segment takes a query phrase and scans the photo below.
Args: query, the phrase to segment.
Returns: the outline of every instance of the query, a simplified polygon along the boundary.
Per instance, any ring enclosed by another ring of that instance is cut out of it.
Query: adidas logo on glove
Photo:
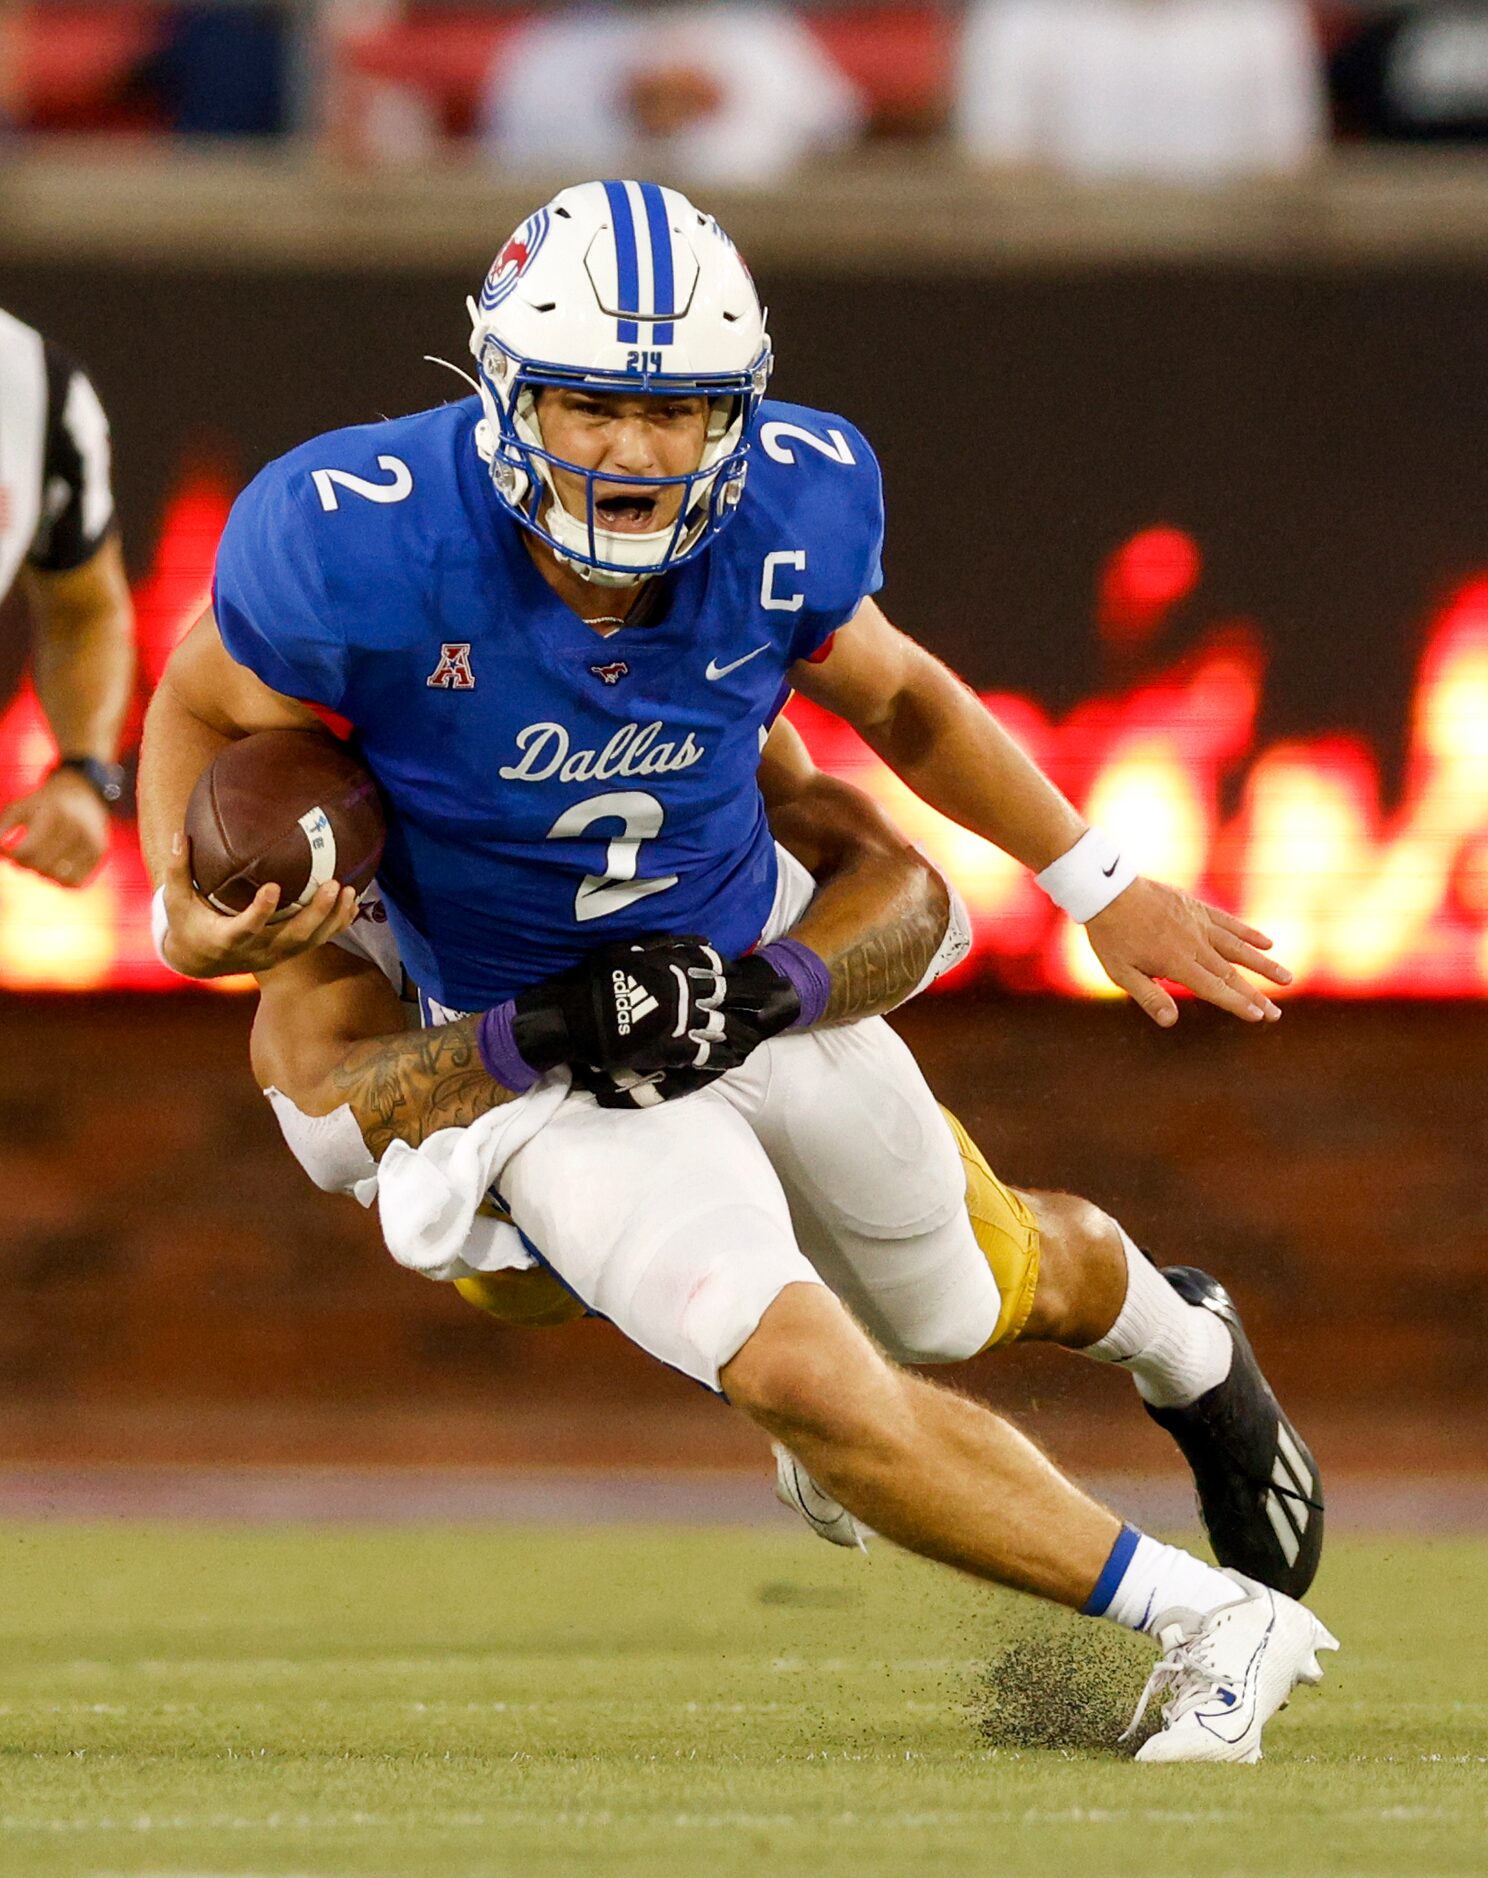
[[[657,999],[626,972],[617,968],[612,975],[612,988],[615,1004],[617,1034],[622,1037],[627,1036],[634,1025],[658,1009]]]

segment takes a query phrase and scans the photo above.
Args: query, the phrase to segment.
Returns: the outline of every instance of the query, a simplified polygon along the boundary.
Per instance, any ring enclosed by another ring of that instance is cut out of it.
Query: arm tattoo
[[[945,933],[948,908],[943,888],[934,896],[921,892],[907,905],[902,898],[884,909],[880,917],[822,955],[831,975],[831,991],[822,1024],[843,1024],[893,1009],[913,994],[931,965]]]
[[[450,1024],[373,1039],[353,1047],[332,1075],[331,1082],[351,1108],[370,1153],[379,1160],[391,1141],[398,1138],[416,1147],[438,1129],[467,1125],[494,1107],[512,1099],[512,1093],[490,1078],[481,1061],[477,1044],[478,1016]]]

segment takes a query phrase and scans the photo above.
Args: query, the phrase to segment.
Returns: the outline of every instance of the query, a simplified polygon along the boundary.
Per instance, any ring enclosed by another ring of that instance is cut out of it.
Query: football
[[[185,824],[195,889],[222,914],[242,913],[261,887],[275,882],[281,891],[275,921],[293,916],[331,879],[362,891],[374,876],[384,846],[385,826],[381,803],[372,777],[351,752],[328,736],[314,731],[279,730],[256,733],[227,745],[197,780],[188,804]]]

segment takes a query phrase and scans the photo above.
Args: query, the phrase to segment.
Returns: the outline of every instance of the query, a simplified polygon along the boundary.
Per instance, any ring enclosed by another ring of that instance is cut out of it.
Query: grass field
[[[576,1533],[417,1529],[218,1530],[107,1524],[7,1527],[0,1644],[0,1871],[32,1878],[97,1874],[322,1874],[472,1878],[474,1874],[821,1874],[1187,1874],[1480,1874],[1488,1869],[1488,1543],[1356,1540],[1335,1543],[1315,1602],[1345,1643],[1322,1692],[1304,1692],[1272,1727],[1260,1769],[1141,1769],[1107,1749],[995,1744],[1111,1738],[1145,1674],[1142,1649],[1106,1626],[1077,1625],[878,1548],[866,1562],[788,1532],[594,1528]]]

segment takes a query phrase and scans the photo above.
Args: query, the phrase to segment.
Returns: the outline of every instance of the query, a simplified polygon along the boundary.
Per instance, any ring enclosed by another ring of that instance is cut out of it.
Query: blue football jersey
[[[473,439],[481,407],[471,400],[318,438],[269,465],[236,501],[220,545],[213,593],[226,649],[275,690],[345,717],[387,803],[390,835],[379,879],[407,969],[430,999],[456,1010],[482,1009],[575,962],[602,942],[660,932],[703,934],[728,956],[756,943],[773,903],[777,866],[755,774],[764,731],[778,709],[791,665],[815,653],[881,583],[882,495],[877,463],[862,436],[841,418],[785,404],[764,404],[740,512],[704,553],[669,576],[648,621],[601,638],[552,592],[533,562],[522,530],[498,501]]]

